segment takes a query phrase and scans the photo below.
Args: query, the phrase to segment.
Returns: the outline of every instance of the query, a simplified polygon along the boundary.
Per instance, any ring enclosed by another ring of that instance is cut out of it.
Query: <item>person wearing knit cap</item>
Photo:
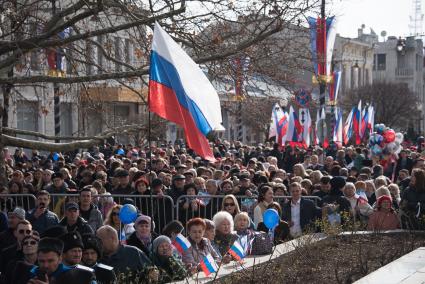
[[[173,247],[170,240],[167,236],[161,235],[154,240],[152,244],[152,258],[154,263],[159,270],[159,283],[166,283],[185,279],[187,276],[187,272],[183,263],[177,257],[173,256]]]
[[[22,208],[16,207],[15,209],[7,213],[8,225],[8,229],[0,234],[0,251],[12,245],[16,244],[16,238],[14,232],[18,223],[23,220],[25,219],[25,212]]]
[[[377,199],[376,208],[375,210],[369,217],[367,229],[375,231],[388,230],[394,230],[400,228],[400,221],[396,213],[392,207],[392,200],[391,196],[386,195],[382,195]]]
[[[61,237],[60,239],[62,240],[64,244],[63,253],[63,263],[68,266],[71,267],[76,267],[74,266],[81,263],[82,254],[82,250],[84,246],[82,241],[81,236],[78,232],[69,232]]]
[[[158,235],[154,232],[155,228],[155,224],[149,216],[145,215],[141,215],[135,220],[134,225],[135,231],[132,233],[127,241],[127,244],[138,248],[143,251],[146,255],[150,255],[150,249],[153,241]]]

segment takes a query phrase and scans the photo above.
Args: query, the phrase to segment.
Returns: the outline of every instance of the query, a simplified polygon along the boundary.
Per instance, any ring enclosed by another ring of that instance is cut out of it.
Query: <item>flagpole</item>
[[[60,102],[59,91],[59,87],[58,83],[54,82],[53,84],[54,98],[54,132],[56,137],[61,135],[60,134]],[[62,56],[60,54],[56,54],[55,63],[56,61],[56,66],[54,74],[54,76],[58,76],[58,56]],[[51,0],[52,6],[52,15],[54,16],[56,13],[56,6],[55,4],[56,0]],[[60,143],[60,139],[55,139],[55,143]]]
[[[151,181],[152,174],[151,176],[152,168],[152,158],[151,137],[151,121],[150,100],[150,91],[149,84],[150,80],[149,78],[148,85],[148,95],[147,99],[148,117],[148,143],[149,157],[148,155],[149,161],[149,176],[148,180],[150,189],[149,188],[150,195],[150,210],[151,212],[149,212],[149,207],[148,210],[148,214],[150,213],[152,222],[154,222],[155,217],[154,214],[155,209],[154,211],[153,196],[153,189],[151,186],[152,182]]]
[[[320,96],[319,94],[320,102],[320,107],[321,109],[326,107],[326,80],[323,80],[323,77],[322,80],[319,80],[319,84]],[[321,19],[322,19],[320,23],[322,25],[321,29],[325,28],[324,23],[326,23],[325,12],[325,0],[322,0],[321,5]],[[329,136],[329,130],[325,131],[323,131],[325,129],[326,119],[322,121],[322,133],[323,133],[322,144],[325,140],[325,138]],[[319,60],[323,61],[321,63],[325,65],[326,65],[326,47],[322,55],[318,60]],[[322,75],[326,76],[326,72]]]

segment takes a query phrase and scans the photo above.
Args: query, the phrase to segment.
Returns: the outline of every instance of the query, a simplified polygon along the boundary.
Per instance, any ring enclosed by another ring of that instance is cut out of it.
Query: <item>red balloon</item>
[[[385,130],[384,136],[383,134],[384,138],[384,139],[386,143],[390,143],[394,141],[395,139],[395,131],[391,129],[390,129],[386,131]]]

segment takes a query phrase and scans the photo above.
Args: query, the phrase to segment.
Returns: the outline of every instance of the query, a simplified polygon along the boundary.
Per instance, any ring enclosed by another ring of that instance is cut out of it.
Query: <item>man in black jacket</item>
[[[315,206],[314,202],[310,200],[302,198],[301,195],[302,190],[301,185],[297,182],[295,182],[290,185],[291,198],[290,201],[285,204],[282,209],[283,213],[283,219],[289,223],[290,227],[290,233],[293,238],[297,237],[301,235],[308,227],[310,225],[321,215],[321,209]]]
[[[68,232],[79,231],[80,235],[89,234],[94,234],[93,230],[90,226],[83,218],[79,216],[79,207],[77,203],[73,202],[70,202],[66,204],[65,211],[65,217],[60,221],[59,225],[64,226],[66,227]]]

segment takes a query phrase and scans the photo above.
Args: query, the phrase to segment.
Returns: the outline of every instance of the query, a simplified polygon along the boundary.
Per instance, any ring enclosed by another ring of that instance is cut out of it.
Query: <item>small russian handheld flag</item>
[[[244,250],[241,245],[238,241],[235,241],[233,245],[230,248],[228,252],[229,254],[233,256],[235,260],[240,261],[245,257]]]
[[[205,256],[204,255],[200,262],[200,264],[201,268],[206,276],[208,276],[212,273],[216,272],[218,269],[218,267],[215,261],[211,255],[212,254],[209,254]]]
[[[190,242],[181,234],[178,234],[176,237],[175,241],[173,241],[173,244],[175,247],[181,254],[189,249],[191,246]]]

